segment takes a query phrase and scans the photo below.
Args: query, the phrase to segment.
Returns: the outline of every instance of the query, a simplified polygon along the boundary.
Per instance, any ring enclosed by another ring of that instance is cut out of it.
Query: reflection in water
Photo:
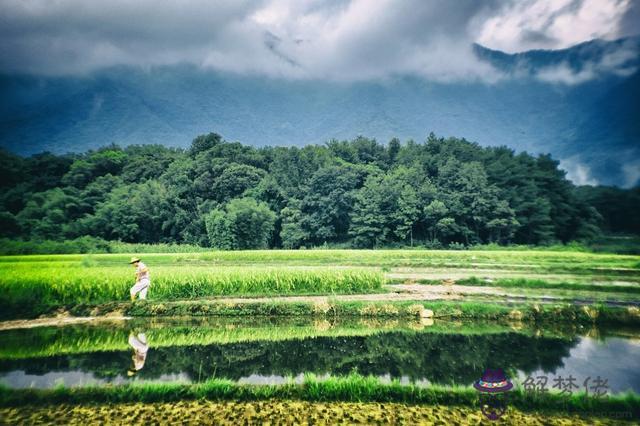
[[[558,382],[554,383],[554,379],[562,378],[566,381],[569,377],[573,377],[580,390],[585,390],[585,384],[589,389],[589,393],[593,391],[593,386],[597,377],[607,381],[606,387],[608,392],[623,392],[629,390],[640,392],[640,371],[637,367],[640,363],[640,341],[615,337],[602,342],[592,338],[581,338],[578,344],[571,349],[570,353],[558,367],[551,369],[528,372],[531,377],[547,376],[550,390],[554,384],[558,390]],[[520,379],[525,380],[526,374],[520,373]]]
[[[97,377],[94,373],[78,370],[69,370],[45,373],[43,374],[28,373],[23,370],[15,370],[5,374],[0,374],[0,381],[14,388],[52,388],[61,385],[69,387],[94,386],[104,384],[116,385],[125,384],[129,381],[126,375],[123,374],[112,377]],[[178,374],[163,374],[152,380],[144,380],[151,382],[172,382],[187,383],[191,382],[190,378],[184,373]]]
[[[149,347],[145,333],[139,333],[137,334],[131,333],[128,340],[129,345],[134,349],[134,353],[132,357],[133,364],[131,368],[126,372],[129,377],[134,375],[143,368],[146,360]]]
[[[608,377],[611,393],[631,389],[640,392],[640,374],[634,373],[640,354],[638,344],[631,338],[608,338],[600,340],[570,332],[543,332],[524,329],[516,330],[495,324],[420,324],[388,326],[384,324],[352,325],[337,325],[331,322],[256,326],[247,327],[242,324],[183,323],[175,320],[170,324],[150,327],[143,332],[130,332],[131,328],[111,327],[41,329],[37,332],[22,330],[18,333],[0,335],[8,345],[0,351],[0,379],[13,387],[50,387],[56,384],[43,378],[62,378],[67,386],[101,383],[119,383],[125,380],[124,371],[142,381],[200,381],[215,377],[253,384],[267,383],[302,382],[305,373],[314,373],[319,378],[356,372],[379,377],[384,381],[395,379],[424,386],[432,383],[469,385],[481,375],[485,368],[504,368],[512,378],[543,373],[586,375]],[[603,338],[613,331],[600,330],[595,336]],[[147,357],[151,340],[154,346],[152,358]],[[70,353],[49,356],[56,350]]]

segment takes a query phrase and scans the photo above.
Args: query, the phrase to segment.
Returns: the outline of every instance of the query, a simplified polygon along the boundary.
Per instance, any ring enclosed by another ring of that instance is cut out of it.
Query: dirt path
[[[61,317],[44,318],[25,320],[13,320],[0,322],[0,331],[15,329],[20,329],[47,326],[62,326],[66,325],[96,322],[102,322],[123,321],[131,319],[131,317],[119,316],[86,317],[85,317],[59,316]]]
[[[237,303],[286,302],[317,302],[340,301],[348,302],[353,301],[369,301],[373,302],[396,301],[452,300],[460,300],[466,295],[478,295],[515,296],[494,287],[488,287],[453,285],[432,285],[410,284],[401,284],[397,285],[388,285],[383,287],[389,291],[385,293],[367,294],[338,295],[298,296],[260,297],[228,297],[218,298],[214,300],[224,303]]]

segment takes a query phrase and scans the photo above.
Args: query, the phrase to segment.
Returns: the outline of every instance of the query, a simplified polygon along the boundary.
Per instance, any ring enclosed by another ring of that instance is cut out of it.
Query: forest
[[[551,155],[533,155],[503,147],[483,147],[464,139],[430,136],[423,142],[392,140],[385,144],[364,137],[301,147],[256,147],[226,141],[216,132],[196,137],[188,150],[155,145],[109,146],[79,154],[58,155],[43,153],[24,158],[0,149],[0,237],[5,241],[63,241],[85,238],[136,243],[173,243],[225,249],[339,247],[376,248],[393,247],[458,248],[482,243],[543,245],[592,240],[604,234],[640,234],[640,215],[634,214],[640,206],[640,188],[573,186]]]

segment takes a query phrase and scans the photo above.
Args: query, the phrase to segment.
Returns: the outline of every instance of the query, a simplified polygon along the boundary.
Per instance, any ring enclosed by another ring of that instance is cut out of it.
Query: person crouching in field
[[[136,281],[134,285],[130,290],[131,300],[134,301],[137,294],[139,293],[139,299],[146,299],[147,292],[150,285],[149,271],[145,264],[137,257],[132,257],[130,262],[136,269],[135,276],[136,274]]]

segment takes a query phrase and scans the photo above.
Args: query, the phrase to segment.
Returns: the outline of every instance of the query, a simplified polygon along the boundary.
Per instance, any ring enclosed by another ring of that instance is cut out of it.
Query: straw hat
[[[136,257],[132,257],[129,263],[132,264],[138,262],[140,262],[140,259]]]

